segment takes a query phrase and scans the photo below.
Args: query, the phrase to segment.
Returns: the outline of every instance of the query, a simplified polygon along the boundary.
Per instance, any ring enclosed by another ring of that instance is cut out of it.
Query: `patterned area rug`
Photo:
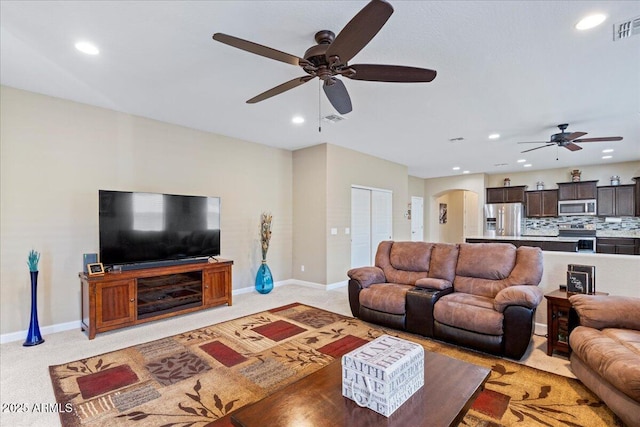
[[[60,415],[63,426],[161,426],[182,427],[216,425],[229,425],[229,414],[321,368],[351,350],[383,334],[398,336],[422,344],[427,351],[433,351],[492,369],[491,377],[462,424],[468,426],[506,426],[527,425],[562,426],[612,426],[620,423],[603,403],[576,380],[544,372],[509,361],[461,349],[434,341],[369,324],[356,319],[301,304],[293,304],[219,324],[93,357],[50,367],[50,373],[57,401],[63,406],[69,402],[74,410]]]

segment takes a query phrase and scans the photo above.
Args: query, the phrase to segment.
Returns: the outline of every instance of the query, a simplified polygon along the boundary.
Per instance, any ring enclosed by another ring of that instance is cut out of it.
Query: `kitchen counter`
[[[524,235],[520,236],[497,236],[493,237],[489,236],[472,236],[466,237],[466,243],[481,243],[494,242],[511,243],[517,247],[522,246],[533,246],[540,247],[543,251],[577,252],[578,248],[578,242],[581,238],[575,237],[541,236],[531,236]]]

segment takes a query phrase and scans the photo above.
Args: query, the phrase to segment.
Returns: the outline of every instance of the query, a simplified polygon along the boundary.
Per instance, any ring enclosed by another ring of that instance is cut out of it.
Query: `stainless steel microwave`
[[[597,203],[596,199],[589,199],[585,200],[566,200],[558,202],[558,216],[581,215],[596,215],[597,211]]]

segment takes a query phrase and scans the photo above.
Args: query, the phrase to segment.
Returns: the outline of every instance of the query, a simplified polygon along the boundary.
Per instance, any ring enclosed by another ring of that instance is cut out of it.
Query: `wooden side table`
[[[569,335],[568,325],[569,313],[571,306],[566,291],[556,290],[544,296],[547,300],[547,355],[551,356],[554,350],[565,354],[569,353],[568,339]]]
[[[570,354],[569,339],[569,313],[572,307],[569,301],[566,290],[556,290],[545,295],[547,302],[547,355],[552,356],[554,350],[558,352],[566,355]],[[596,295],[608,295],[608,293],[596,292]]]

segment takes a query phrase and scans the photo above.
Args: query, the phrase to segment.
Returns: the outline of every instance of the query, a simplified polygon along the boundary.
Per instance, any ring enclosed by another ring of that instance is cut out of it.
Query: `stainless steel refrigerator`
[[[521,203],[502,203],[498,204],[485,204],[484,236],[494,237],[501,236],[520,236],[524,229],[524,205]]]

